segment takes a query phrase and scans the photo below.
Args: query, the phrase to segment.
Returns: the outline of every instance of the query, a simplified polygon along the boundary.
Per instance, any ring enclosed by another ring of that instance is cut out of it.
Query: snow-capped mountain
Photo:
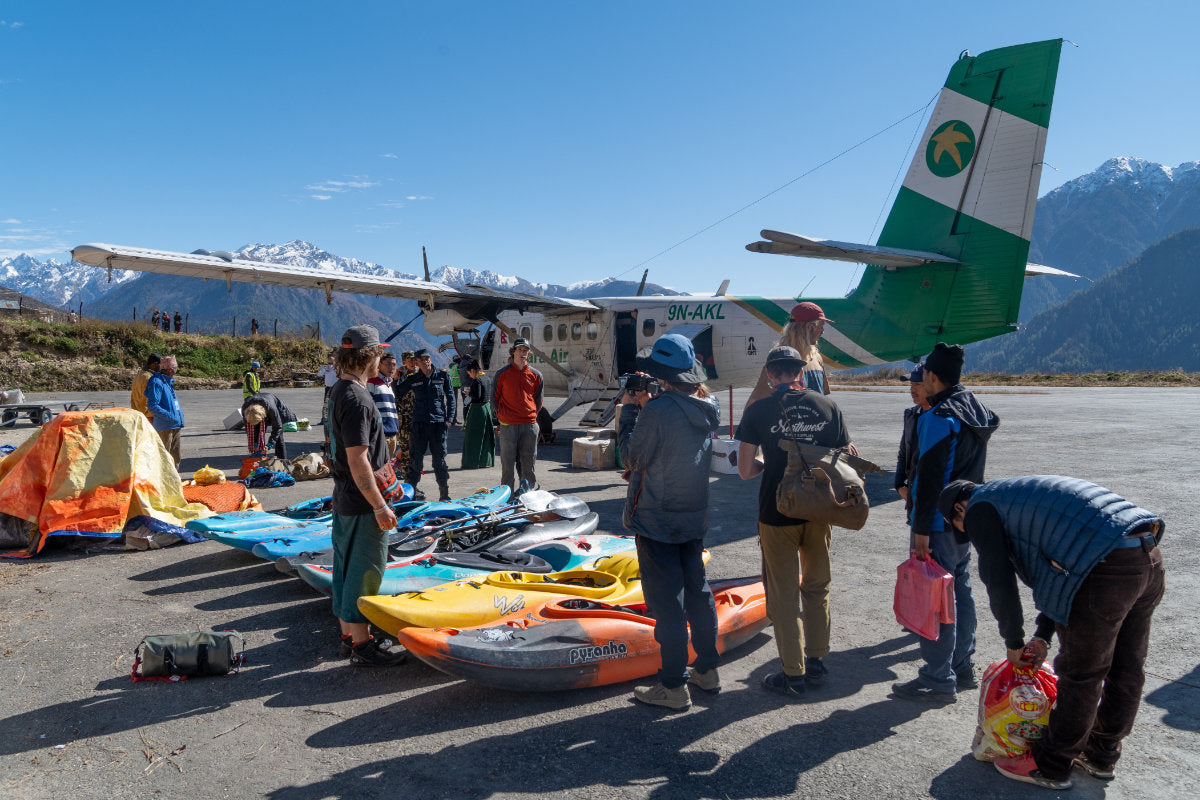
[[[52,259],[41,261],[26,254],[21,254],[14,257],[0,259],[0,284],[56,307],[74,306],[80,302],[89,303],[124,283],[136,278],[139,273],[122,270],[113,270],[111,284],[106,271],[83,265],[73,261],[65,263]]]

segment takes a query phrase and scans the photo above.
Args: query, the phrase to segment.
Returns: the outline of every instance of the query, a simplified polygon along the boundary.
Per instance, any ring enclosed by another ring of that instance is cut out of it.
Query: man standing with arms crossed
[[[770,674],[761,681],[764,688],[793,700],[802,699],[808,688],[820,685],[829,671],[822,660],[829,653],[831,624],[829,610],[831,526],[788,517],[777,511],[776,494],[789,460],[779,443],[785,439],[828,448],[840,448],[856,454],[839,408],[827,396],[805,388],[803,374],[805,362],[795,348],[780,345],[769,352],[764,369],[770,394],[749,405],[734,437],[739,441],[738,472],[743,481],[760,475],[758,526],[768,610],[781,662],[781,671]],[[803,602],[802,620],[797,617]],[[762,459],[756,456],[761,445]]]
[[[942,704],[955,703],[957,691],[978,688],[972,660],[975,647],[976,613],[970,580],[970,545],[947,529],[938,508],[938,497],[947,484],[959,478],[982,483],[988,442],[1000,419],[959,382],[963,363],[963,347],[939,342],[924,363],[923,382],[930,408],[917,418],[917,463],[911,491],[912,509],[910,519],[913,549],[917,558],[931,558],[954,577],[955,622],[941,624],[938,640],[918,639],[923,663],[913,681],[894,684],[891,690],[896,697]]]
[[[535,471],[538,432],[537,417],[543,402],[543,379],[541,373],[529,365],[530,346],[526,337],[516,338],[511,350],[512,362],[499,370],[493,378],[493,390],[496,416],[499,423],[499,446],[502,475],[501,483],[510,487],[515,495],[523,489],[532,490],[538,487]]]
[[[431,454],[432,465],[439,489],[439,501],[449,501],[449,471],[446,458],[448,424],[455,414],[455,400],[447,371],[433,369],[431,356],[427,349],[422,348],[415,352],[418,369],[399,383],[392,384],[397,399],[410,391],[413,395],[413,413],[410,434],[411,451],[408,465],[407,482],[414,487],[414,499],[423,499],[423,493],[418,493],[417,487],[422,473],[424,455],[427,449]]]
[[[387,556],[387,532],[396,526],[395,514],[380,492],[373,473],[387,463],[387,445],[375,403],[367,387],[367,378],[376,374],[382,348],[376,328],[360,324],[345,331],[336,361],[342,377],[330,392],[328,426],[332,451],[334,559],[332,585],[333,612],[339,621],[343,654],[349,656],[352,664],[366,666],[395,666],[404,662],[407,652],[370,636],[368,621],[357,608],[357,598],[378,593]]]

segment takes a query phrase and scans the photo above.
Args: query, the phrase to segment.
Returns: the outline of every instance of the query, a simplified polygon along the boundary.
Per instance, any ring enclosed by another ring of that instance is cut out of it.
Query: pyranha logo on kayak
[[[500,610],[502,616],[508,615],[524,608],[526,604],[523,594],[513,598],[510,601],[508,597],[501,595],[493,596],[494,607]]]
[[[615,642],[611,641],[604,645],[574,648],[569,652],[570,664],[576,664],[594,661],[623,658],[627,656],[628,650],[626,643],[622,642]]]

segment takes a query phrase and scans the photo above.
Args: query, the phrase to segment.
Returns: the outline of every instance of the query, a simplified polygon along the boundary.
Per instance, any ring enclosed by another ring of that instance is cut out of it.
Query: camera
[[[630,373],[619,376],[619,385],[623,393],[633,393],[641,391],[647,392],[652,396],[659,394],[661,390],[660,386],[657,380],[644,375]]]

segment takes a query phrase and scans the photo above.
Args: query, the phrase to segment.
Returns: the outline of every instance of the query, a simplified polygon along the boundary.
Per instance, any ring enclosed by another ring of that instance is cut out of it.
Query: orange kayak
[[[528,691],[549,691],[606,685],[645,677],[656,673],[660,667],[659,645],[654,638],[654,622],[642,603],[621,606],[579,598],[560,597],[537,604],[496,621],[471,628],[403,628],[396,637],[413,655],[435,668],[450,675],[509,690]],[[765,590],[759,576],[710,582],[714,594],[718,623],[718,650],[724,653],[744,643],[767,626]]]

